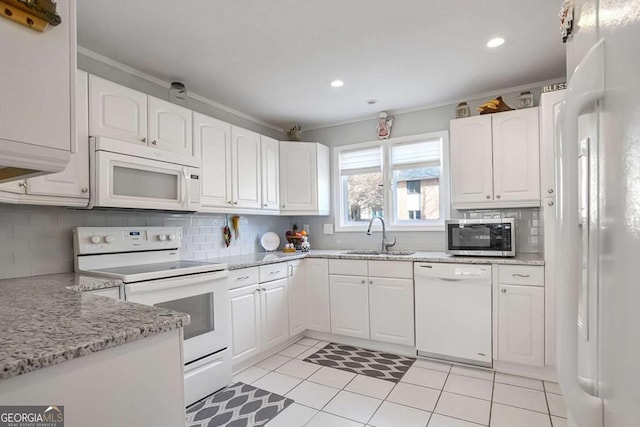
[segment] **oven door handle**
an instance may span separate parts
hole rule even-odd
[[[211,282],[223,280],[226,286],[226,279],[229,274],[228,269],[223,271],[204,273],[202,275],[168,278],[128,284],[124,287],[126,292],[127,300],[129,296],[155,292],[184,287],[205,285],[207,288],[211,288]]]

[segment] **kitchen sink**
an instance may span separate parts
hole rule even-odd
[[[391,255],[402,256],[411,255],[416,252],[410,251],[391,251],[384,253],[380,251],[372,250],[351,250],[342,253],[344,254],[351,255]]]

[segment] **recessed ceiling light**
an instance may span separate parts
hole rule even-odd
[[[490,39],[487,44],[487,47],[491,48],[498,47],[504,44],[505,43],[505,39],[500,37],[495,37],[497,38]]]
[[[340,80],[335,80],[330,83],[330,85],[333,87],[342,87],[344,84],[344,82]]]

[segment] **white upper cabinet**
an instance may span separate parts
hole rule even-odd
[[[453,206],[465,204],[480,203],[493,200],[492,142],[492,129],[491,116],[485,115],[451,121],[450,166],[451,174],[452,202]]]
[[[318,143],[280,141],[280,183],[281,213],[290,215],[303,214],[311,214],[328,215],[330,207],[330,170],[329,151],[328,147]]]
[[[147,95],[142,93],[95,76],[89,75],[89,114],[90,120],[89,131],[91,136],[103,136],[136,144],[147,145]]]
[[[540,121],[540,160],[541,182],[541,192],[542,197],[556,197],[555,166],[556,126],[561,103],[564,100],[565,90],[542,94],[541,98],[539,115]]]
[[[262,208],[265,210],[270,210],[279,211],[279,194],[280,190],[279,185],[279,142],[271,137],[261,136],[261,157],[262,161],[261,165],[262,173]]]
[[[494,186],[494,200],[506,202],[516,202],[538,206],[540,201],[539,135],[538,114],[538,108],[530,108],[493,115],[493,164]]]
[[[234,126],[232,126],[231,131],[232,150],[233,192],[233,205],[242,208],[252,208],[257,209],[261,208],[261,165],[260,135],[254,132]]]
[[[62,20],[60,25],[50,27],[42,34],[8,20],[0,22],[1,53],[0,58],[0,79],[3,83],[0,99],[0,167],[11,167],[47,171],[61,171],[68,161],[74,132],[73,121],[73,104],[75,89],[76,57],[76,0],[57,2],[57,11]],[[29,175],[29,171],[5,169],[0,179]]]
[[[523,207],[540,206],[539,134],[538,107],[488,115],[452,120],[450,150],[451,156],[452,206],[457,209]]]
[[[199,151],[202,160],[201,179],[201,206],[206,207],[229,207],[232,203],[232,173],[231,150],[231,124],[196,113],[194,113],[194,140],[195,148]]]
[[[148,96],[148,136],[149,144],[155,148],[182,154],[185,155],[193,155],[192,120],[192,111],[181,106],[153,97]]]

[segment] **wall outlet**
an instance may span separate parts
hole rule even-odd
[[[324,224],[323,227],[323,232],[325,235],[329,235],[333,234],[333,224]]]

